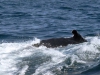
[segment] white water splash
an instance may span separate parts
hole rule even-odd
[[[51,58],[45,61],[40,64],[37,64],[36,67],[35,71],[32,73],[30,74],[33,75],[40,75],[38,74],[45,75],[54,75],[54,73],[52,71],[59,68],[64,65],[66,65],[68,67],[73,66],[73,65],[75,62],[91,66],[96,62],[98,62],[98,61],[100,57],[100,38],[98,37],[87,37],[88,42],[80,44],[72,45],[68,45],[67,47],[57,48],[47,48],[43,46],[42,46],[38,48],[32,46],[32,44],[34,44],[40,42],[40,39],[37,39],[37,38],[34,40],[24,42],[14,43],[1,43],[0,46],[0,75],[14,75],[16,74],[21,75],[25,75],[25,74],[28,70],[30,67],[28,63],[25,64],[25,65],[21,62],[23,62],[23,58],[28,58],[26,57],[31,58],[29,57],[36,58],[33,56],[40,57],[41,57],[43,61],[48,55]],[[22,64],[21,69],[16,65],[18,64],[20,63]],[[68,60],[70,57],[70,64],[66,64],[66,62],[68,62],[67,58]],[[27,62],[31,62],[31,60],[27,60]],[[40,55],[37,54],[40,53]],[[44,55],[43,56],[43,57],[40,56]],[[95,63],[97,64],[99,63]],[[34,65],[33,67],[35,67]]]

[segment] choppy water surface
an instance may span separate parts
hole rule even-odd
[[[100,35],[99,37],[100,29],[100,1],[98,0],[92,0],[94,1],[88,0],[48,0],[0,0],[0,75],[99,75],[100,73]],[[32,44],[34,44],[40,42],[40,40],[44,39],[62,37],[71,37],[72,35],[71,31],[73,30],[74,29],[79,30],[77,31],[89,41],[84,43],[73,45],[69,45],[66,47],[51,48],[47,48],[44,46],[42,46],[38,48],[32,46]]]

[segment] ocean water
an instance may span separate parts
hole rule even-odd
[[[100,0],[0,0],[0,75],[100,75]],[[64,37],[69,37],[73,36],[71,32],[75,28],[84,38],[88,40],[88,42],[82,43],[81,44],[69,45],[65,47],[51,48],[46,48],[45,46],[41,46],[37,48],[33,46],[32,45],[39,42],[43,39],[55,38]]]

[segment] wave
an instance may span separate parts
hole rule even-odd
[[[32,46],[33,44],[41,42],[39,41],[41,40],[36,38],[33,40],[31,40],[23,42],[10,42],[6,43],[4,42],[0,44],[0,75],[34,75],[76,75],[74,74],[78,75],[78,74],[82,75],[94,72],[98,73],[100,68],[100,38],[98,37],[87,37],[88,42],[83,43],[74,45],[68,45],[67,47],[49,48],[44,47],[46,46],[41,46],[37,48]]]

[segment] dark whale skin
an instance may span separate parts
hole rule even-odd
[[[85,42],[87,42],[87,40],[86,40],[75,30],[74,30],[71,32],[75,35],[73,37],[69,38],[53,38],[45,40],[41,40],[40,43],[35,44],[32,46],[38,47],[42,45],[48,47],[48,48],[53,47],[51,48],[62,46],[67,46],[69,44],[77,44]]]

